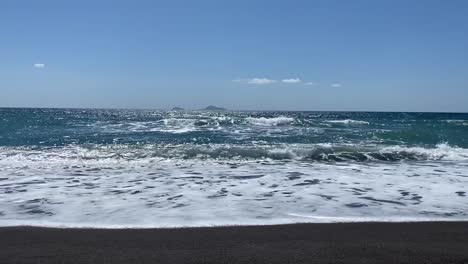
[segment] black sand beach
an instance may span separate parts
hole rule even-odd
[[[468,263],[468,222],[427,222],[425,223],[351,223],[329,224],[301,224],[266,226],[224,227],[168,229],[67,229],[24,227],[0,227],[0,263],[412,263]]]

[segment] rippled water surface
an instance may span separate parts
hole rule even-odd
[[[0,109],[0,225],[97,226],[143,227],[236,224],[256,224],[374,220],[391,221],[430,220],[468,220],[468,114],[430,113],[302,112],[229,112],[124,110],[67,109]]]

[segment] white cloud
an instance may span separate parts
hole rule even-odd
[[[282,82],[285,83],[300,83],[301,81],[301,79],[297,78],[293,78],[289,79],[283,79]]]
[[[278,80],[266,78],[249,78],[247,79],[236,79],[232,80],[232,82],[236,82],[250,84],[259,84],[257,85],[269,84],[278,83],[278,82],[291,84],[296,83],[302,83],[303,81],[299,78],[293,78]],[[318,85],[318,83],[310,82],[306,82],[308,83],[304,83],[304,85]]]
[[[275,83],[278,81],[266,78],[251,78],[253,79],[249,79],[248,78],[247,83],[252,84],[268,84]]]
[[[338,88],[342,87],[342,84],[338,83],[331,84],[331,87],[334,88]]]
[[[311,82],[307,82],[303,84],[305,85],[314,86],[319,85],[319,83]]]
[[[250,84],[269,84],[276,83],[277,81],[272,79],[264,78],[251,78],[249,79],[239,79],[231,80],[234,82],[238,82]]]
[[[40,69],[45,68],[45,64],[41,63],[37,63],[33,64],[33,67],[36,68]]]

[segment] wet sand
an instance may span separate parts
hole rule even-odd
[[[301,224],[266,226],[221,227],[164,229],[69,229],[26,227],[0,227],[0,263],[165,263],[412,263],[468,263],[468,222],[427,222],[425,223],[350,223],[328,224]]]

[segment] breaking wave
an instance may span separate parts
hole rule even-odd
[[[0,109],[0,225],[23,225],[133,227],[228,225],[333,221],[378,221],[435,219],[452,220],[468,219],[467,196],[468,136],[468,114],[436,113],[299,112],[270,111],[266,112],[227,112],[83,109]]]
[[[370,122],[359,120],[346,119],[344,120],[331,120],[326,122],[331,123],[338,124],[351,125],[368,125],[369,123]]]
[[[246,121],[252,124],[262,126],[273,126],[290,124],[290,123],[294,122],[294,118],[281,116],[280,117],[268,118],[262,117],[258,118],[254,118],[250,117],[246,118]]]
[[[195,144],[151,144],[142,146],[132,145],[94,145],[85,147],[81,146],[70,146],[63,148],[50,148],[33,150],[29,148],[18,148],[4,147],[0,148],[0,164],[34,162],[46,163],[76,161],[82,162],[123,161],[150,161],[156,159],[176,159],[185,160],[190,159],[241,160],[262,160],[266,159],[277,160],[297,160],[307,162],[340,162],[351,161],[357,162],[380,161],[402,161],[406,160],[423,161],[428,160],[432,161],[441,160],[453,161],[468,160],[468,149],[453,147],[446,144],[440,144],[433,148],[394,146],[383,147],[373,146],[318,144],[308,145],[261,145],[255,146],[220,144],[199,145]]]

